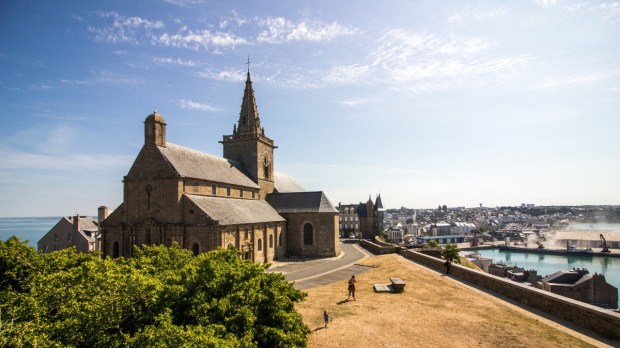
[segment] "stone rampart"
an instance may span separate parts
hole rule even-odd
[[[591,330],[611,339],[620,340],[620,315],[598,307],[515,282],[456,264],[451,265],[451,275],[515,300],[521,303],[546,312],[580,326]],[[406,258],[445,273],[444,260],[402,248],[399,253]]]
[[[361,240],[360,245],[374,254],[379,255],[381,255],[391,253],[398,253],[400,248],[397,246],[392,245],[385,243],[381,243],[385,245],[383,245],[367,240]]]

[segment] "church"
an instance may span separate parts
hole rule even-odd
[[[170,246],[175,243],[197,254],[219,248],[235,247],[242,258],[263,264],[286,257],[331,257],[340,254],[338,235],[338,212],[322,191],[308,192],[292,177],[275,171],[274,151],[277,147],[261,126],[250,74],[248,69],[240,115],[231,135],[224,135],[220,142],[223,146],[223,158],[168,142],[166,136],[166,121],[156,111],[144,120],[144,145],[124,179],[123,202],[101,224],[101,243],[104,256],[119,257],[131,257],[135,246],[156,244]]]

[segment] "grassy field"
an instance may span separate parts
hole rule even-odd
[[[347,281],[306,290],[308,294],[307,300],[297,306],[307,325],[313,330],[308,342],[309,347],[534,347],[587,347],[602,346],[599,342],[547,320],[427,268],[406,260],[396,254],[370,257],[361,263],[370,266],[372,270],[357,275],[357,301],[347,301]],[[373,292],[373,284],[389,284],[389,277],[399,277],[407,283],[404,293],[398,294]],[[332,315],[333,321],[325,329],[322,314],[325,309]]]

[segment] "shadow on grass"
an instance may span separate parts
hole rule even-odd
[[[328,327],[316,327],[313,331],[315,332],[323,329],[325,329]]]
[[[341,305],[349,302],[351,301],[348,299],[344,299],[346,300],[342,300],[338,302],[337,301],[337,305]]]

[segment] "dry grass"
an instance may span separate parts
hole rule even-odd
[[[313,347],[532,347],[593,347],[587,342],[588,338],[552,323],[478,290],[474,289],[426,268],[408,261],[397,255],[387,255],[368,258],[362,264],[377,266],[368,272],[357,275],[357,301],[347,301],[347,286],[345,281],[307,290],[308,294],[307,300],[297,306],[307,325],[314,331],[309,337],[308,346]],[[373,284],[389,284],[389,277],[399,277],[407,283],[404,294],[377,293],[373,292]],[[323,329],[322,312],[327,309],[334,318],[327,329]]]

